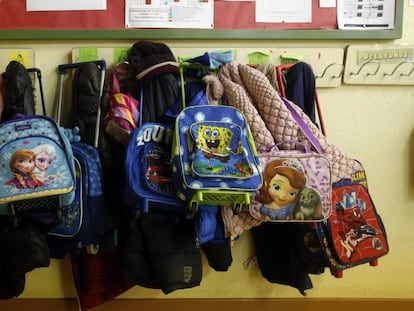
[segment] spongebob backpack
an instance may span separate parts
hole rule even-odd
[[[261,187],[262,179],[258,163],[257,153],[251,133],[243,114],[235,108],[223,105],[196,105],[184,108],[177,116],[174,131],[172,151],[172,165],[175,188],[180,199],[188,203],[190,211],[194,213],[198,210],[198,205],[230,205],[237,214],[244,206],[249,206],[251,194]]]

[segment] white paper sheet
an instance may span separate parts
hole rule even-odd
[[[214,0],[209,0],[198,1],[194,0],[153,0],[149,1],[143,0],[125,0],[125,24],[127,28],[213,28],[214,6]]]
[[[338,28],[341,29],[367,30],[378,29],[393,29],[395,24],[394,16],[395,14],[395,0],[338,0],[337,16],[338,18]]]
[[[336,6],[336,0],[319,0],[319,7],[322,8],[335,8]]]
[[[26,7],[27,11],[59,11],[82,10],[107,10],[107,0],[26,0]]]
[[[282,0],[256,0],[256,22],[283,23],[308,23],[312,22],[312,4],[311,0],[288,0],[290,1]]]

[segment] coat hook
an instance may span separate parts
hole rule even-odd
[[[325,67],[325,68],[320,76],[319,75],[314,78],[323,78],[328,70],[330,68],[334,66],[340,66],[341,68],[341,72],[340,70],[339,74],[331,76],[332,79],[339,78],[340,78],[344,70],[344,65],[342,64],[336,63],[332,63]]]
[[[381,63],[377,61],[373,60],[369,60],[369,61],[363,63],[360,67],[357,72],[351,72],[350,75],[359,75],[361,71],[363,68],[364,67],[371,63],[374,63],[378,66],[377,67],[373,73],[367,73],[367,75],[376,75],[381,65]]]
[[[400,73],[400,76],[409,76],[413,73],[414,69],[414,63],[411,61],[404,61],[402,62],[401,62],[397,65],[395,67],[391,73],[384,73],[384,76],[390,76],[394,75],[399,67],[405,64],[411,64],[411,70],[407,73]]]

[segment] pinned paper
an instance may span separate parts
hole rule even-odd
[[[269,63],[270,61],[270,55],[267,53],[260,51],[256,51],[258,52],[253,52],[249,54],[248,53],[248,58],[249,64],[255,65],[260,64]]]
[[[94,61],[98,59],[98,50],[97,48],[85,47],[81,47],[83,48],[79,48],[79,62],[81,62]]]
[[[280,56],[281,64],[286,64],[299,62],[303,61],[304,58],[303,55],[295,54],[283,54]]]
[[[113,53],[113,62],[116,64],[123,62],[127,59],[128,52],[129,48],[114,48]]]
[[[10,53],[9,51],[8,60],[11,61],[17,61],[22,64],[25,68],[29,68],[30,67],[29,62],[29,56],[28,52],[24,51],[11,51]]]

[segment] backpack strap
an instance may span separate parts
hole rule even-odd
[[[307,137],[314,148],[317,152],[322,154],[322,149],[317,139],[309,128],[296,110],[289,101],[285,98],[281,96],[282,99],[286,106],[290,112],[305,136]]]

